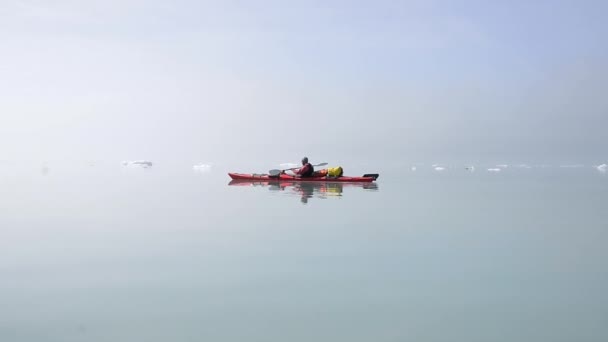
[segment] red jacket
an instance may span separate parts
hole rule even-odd
[[[308,163],[303,166],[303,167],[298,170],[297,170],[296,174],[302,177],[309,177],[313,175],[314,171],[314,170],[313,166],[309,163]]]

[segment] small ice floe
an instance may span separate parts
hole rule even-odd
[[[416,166],[412,166],[411,169],[411,171],[416,171],[417,170]]]
[[[529,169],[532,167],[526,164],[519,164],[514,166],[514,167],[518,168],[522,168]]]
[[[198,164],[197,164],[192,167],[194,171],[199,172],[209,172],[211,169],[212,165],[207,163],[200,163]]]
[[[447,168],[440,166],[435,166],[434,169],[436,171],[443,171]]]
[[[608,170],[608,165],[606,164],[601,164],[603,165],[596,166],[596,167],[599,172],[606,173]]]
[[[465,170],[472,172],[475,171],[475,167],[471,165],[472,166],[465,166]]]
[[[499,168],[488,168],[487,171],[492,172],[499,172],[503,169]]]
[[[496,165],[498,168],[507,168],[510,166],[507,164],[500,164]]]
[[[134,161],[123,161],[122,164],[124,166],[140,166],[144,168],[147,168],[152,167],[153,163],[151,161],[141,160],[136,160]]]

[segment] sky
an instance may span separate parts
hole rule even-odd
[[[602,1],[196,1],[184,0],[0,1],[0,160],[129,160],[230,162],[236,160],[296,161],[306,154],[313,161],[397,160],[420,161],[606,162],[608,142],[608,42],[608,3]]]

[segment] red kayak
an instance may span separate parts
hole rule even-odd
[[[303,182],[343,182],[366,183],[375,181],[379,175],[377,174],[367,174],[360,177],[354,177],[342,176],[338,177],[318,176],[308,177],[302,178],[293,176],[286,174],[281,174],[277,176],[271,176],[267,174],[252,174],[230,173],[228,175],[234,180],[264,181],[280,181]]]

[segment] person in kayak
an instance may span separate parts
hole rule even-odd
[[[304,157],[302,160],[302,164],[303,166],[299,169],[294,171],[295,176],[304,178],[307,177],[311,177],[314,173],[314,167],[308,162],[308,158]]]

